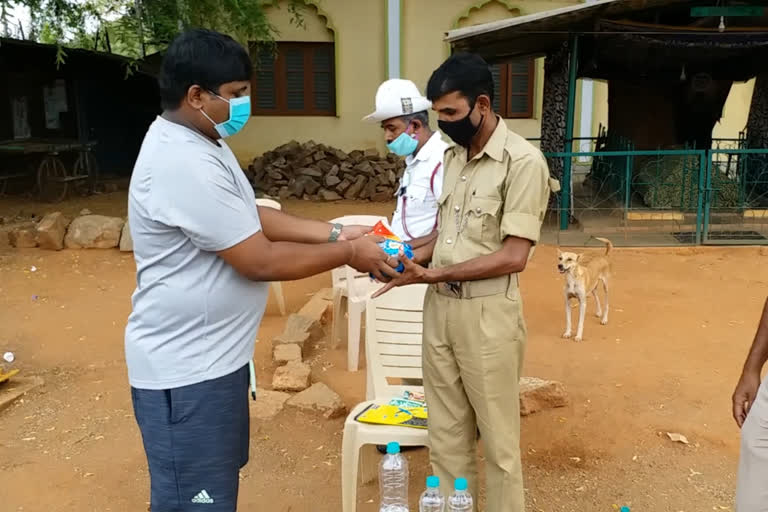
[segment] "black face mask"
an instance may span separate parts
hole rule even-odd
[[[484,114],[478,125],[474,126],[470,118],[475,105],[472,106],[468,114],[462,119],[455,121],[438,121],[439,128],[457,144],[463,147],[469,147],[472,139],[477,133],[484,120]]]

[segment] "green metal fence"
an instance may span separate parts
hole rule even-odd
[[[629,142],[618,140],[595,144],[596,149],[625,146],[624,148],[582,152],[545,153],[549,160],[559,159],[570,175],[558,195],[557,206],[548,216],[547,235],[559,243],[567,245],[583,245],[591,243],[596,236],[606,237],[620,245],[768,244],[768,149],[745,149],[743,139],[719,140],[713,150],[682,149],[678,150],[634,150]]]
[[[568,245],[586,245],[596,236],[607,237],[618,245],[670,245],[701,243],[700,221],[701,211],[701,179],[706,169],[706,152],[701,150],[632,150],[630,142],[618,140],[603,146],[624,147],[624,149],[582,152],[546,153],[546,158],[571,162],[571,169],[579,170],[579,161],[590,160],[581,173],[574,171],[559,195],[556,211],[550,214],[548,221],[549,234],[556,237],[557,242]]]
[[[768,149],[717,149],[709,152],[708,166],[705,172],[705,185],[703,193],[704,211],[702,221],[703,243],[723,245],[759,244],[763,245],[768,244]]]

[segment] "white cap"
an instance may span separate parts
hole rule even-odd
[[[381,84],[376,94],[375,101],[376,111],[363,118],[366,121],[380,122],[389,119],[413,114],[424,111],[428,111],[431,107],[431,103],[427,98],[423,97],[416,86],[412,81],[401,79],[390,79]]]

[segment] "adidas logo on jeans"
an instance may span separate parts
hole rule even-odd
[[[197,504],[213,504],[214,501],[207,492],[206,490],[201,490],[196,496],[192,498],[191,502]]]

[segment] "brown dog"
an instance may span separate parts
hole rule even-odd
[[[585,258],[583,254],[558,251],[558,271],[566,277],[564,292],[566,320],[566,329],[562,337],[568,339],[572,337],[570,298],[578,298],[579,308],[579,319],[575,341],[580,342],[583,338],[583,331],[587,300],[589,294],[593,294],[596,304],[596,316],[601,318],[601,324],[606,325],[608,321],[609,307],[609,280],[611,273],[611,266],[608,256],[613,246],[609,239],[595,238],[607,245],[605,255]],[[602,307],[597,291],[597,285],[602,282],[604,293],[604,307]]]

